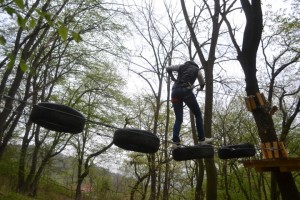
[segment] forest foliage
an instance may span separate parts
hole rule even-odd
[[[239,0],[186,2],[187,13],[182,12],[182,4],[171,1],[156,2],[152,1],[123,1],[73,0],[51,1],[0,0],[0,185],[0,199],[135,199],[167,200],[178,199],[208,199],[216,196],[220,199],[281,199],[279,189],[273,187],[271,173],[258,173],[253,169],[243,167],[242,160],[263,158],[258,131],[251,113],[247,111],[244,100],[245,94],[244,76],[235,51],[241,43],[246,21]],[[288,15],[285,9],[274,10],[269,1],[263,1],[263,30],[257,55],[257,76],[259,88],[265,95],[270,107],[276,106],[278,110],[272,117],[278,138],[284,142],[290,157],[299,157],[299,150],[300,64],[298,2],[292,0]],[[174,115],[169,101],[170,83],[164,68],[173,64],[178,64],[191,59],[198,62],[207,79],[206,92],[195,93],[205,116],[206,132],[214,137],[215,158],[211,160],[193,160],[178,162],[172,160],[171,138]],[[79,135],[50,131],[33,123],[29,118],[33,106],[40,102],[53,102],[71,107],[82,113],[87,120],[84,129]],[[116,128],[128,127],[148,130],[160,137],[161,145],[156,154],[143,154],[124,150],[112,145],[112,138]],[[256,155],[252,158],[222,160],[217,157],[218,147],[247,142],[255,144]],[[194,145],[193,129],[188,111],[185,107],[185,118],[181,132],[181,138],[185,145]],[[299,172],[291,172],[298,189],[300,185]],[[215,178],[213,172],[207,166],[212,166],[216,171]],[[217,191],[213,196],[209,191]]]

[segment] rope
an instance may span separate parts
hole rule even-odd
[[[70,113],[58,110],[51,108],[50,108],[40,105],[37,104],[35,105],[45,109],[55,112],[61,113],[67,115],[84,120],[85,120],[85,122],[99,125],[104,126],[110,128],[119,129],[118,127],[107,124],[101,122],[97,122],[92,120],[88,120],[83,117]],[[12,100],[21,102],[32,105],[34,104],[27,102],[26,101],[11,97],[7,95],[0,94],[0,96],[4,97],[5,98],[12,99]],[[1,106],[1,108],[6,109],[12,111],[13,111],[13,109]]]
[[[40,105],[36,104],[33,106],[38,106],[38,107],[46,109],[50,111],[61,113],[65,115],[67,115],[83,120],[87,123],[94,124],[102,126],[109,128],[115,129],[117,130],[122,129],[122,128],[105,123],[97,121],[87,119],[84,117],[83,117],[70,113],[55,109],[47,107]],[[13,100],[21,102],[25,102],[27,104],[33,105],[32,103],[26,102],[22,100],[11,97],[7,95],[1,95],[0,93],[0,97],[1,96],[5,98],[9,98]],[[104,135],[106,134],[96,133],[97,135],[107,137],[112,138],[112,136]],[[13,109],[1,106],[0,106],[1,108],[16,112]],[[130,131],[137,133],[137,134],[140,132],[133,130]],[[29,114],[23,113],[25,115],[29,116]]]
[[[72,116],[80,119],[85,120],[85,122],[102,126],[109,128],[116,129],[123,129],[112,125],[101,122],[90,120],[86,119],[83,117],[66,112],[50,108],[36,104],[36,106],[56,112],[62,113],[66,115]],[[27,102],[23,100],[18,99],[8,96],[9,95],[0,94],[2,97],[11,99],[17,101],[32,105],[32,103]],[[264,147],[266,148],[255,148],[257,150],[272,150],[270,151],[278,150],[282,150],[282,148],[276,148],[272,147],[268,148]],[[252,150],[253,148],[245,148],[241,147],[237,148],[229,148],[223,147],[219,145],[213,145],[211,146],[218,147],[224,149],[247,149]],[[109,137],[112,137],[103,134],[97,133],[97,135]],[[13,109],[4,107],[1,106],[1,108],[11,110],[9,111],[13,111]],[[189,147],[189,145],[180,144],[180,146],[187,147]],[[130,130],[133,132],[139,133],[138,131]],[[166,141],[169,143],[174,143],[171,141]],[[205,148],[211,148],[209,147],[202,147]],[[197,86],[198,85],[194,86],[193,87],[193,88]],[[22,113],[25,115],[28,115],[24,113]],[[163,140],[162,142],[164,142]],[[196,144],[195,146],[197,146]]]
[[[95,124],[106,127],[116,129],[120,129],[120,128],[115,126],[104,123],[91,120],[86,120],[87,123]]]
[[[0,94],[0,96],[4,97],[2,98],[10,99],[15,101],[19,101],[19,102],[28,104],[32,105],[32,103],[30,103],[21,99],[18,99],[4,94]]]
[[[109,135],[99,133],[95,133],[98,135],[103,137],[107,137],[112,139],[113,137]]]

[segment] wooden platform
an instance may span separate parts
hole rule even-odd
[[[256,171],[261,172],[269,171],[280,170],[280,172],[300,171],[300,158],[285,158],[283,159],[268,159],[256,160],[252,160],[242,161],[242,162],[244,165],[244,167],[251,168],[255,168]]]

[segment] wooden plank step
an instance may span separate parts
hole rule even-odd
[[[272,159],[254,160],[250,160],[242,161],[242,162],[246,168],[255,168],[257,172],[258,171],[260,172],[278,170],[278,168],[281,172],[300,171],[300,158],[286,158],[284,159]]]
[[[288,157],[288,154],[282,141],[275,141],[271,142],[261,143],[260,146],[265,159],[274,159],[283,158],[283,159]]]

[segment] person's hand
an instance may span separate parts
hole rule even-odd
[[[168,68],[167,68],[167,72],[170,77],[172,81],[176,81],[176,80],[171,70],[168,70]]]
[[[171,79],[171,80],[175,82],[176,80],[172,73],[169,74],[169,75]]]
[[[203,91],[203,90],[205,86],[206,85],[202,85],[198,88],[196,89],[199,91]]]

